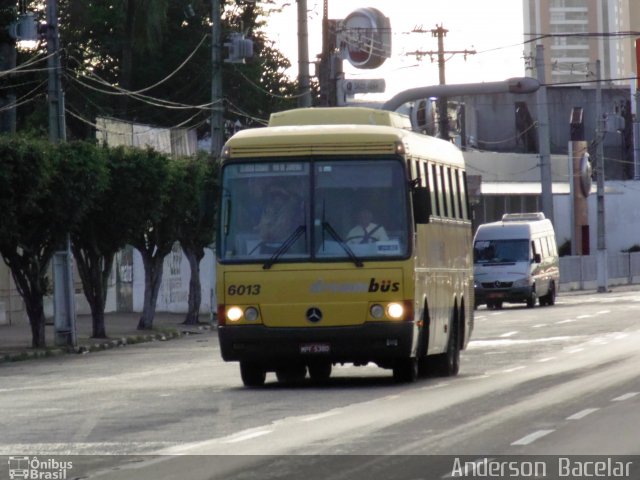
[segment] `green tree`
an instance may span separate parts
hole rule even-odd
[[[178,227],[183,213],[180,208],[183,203],[180,177],[182,174],[179,162],[172,161],[166,156],[151,149],[143,150],[145,158],[145,167],[138,194],[140,200],[136,205],[143,219],[128,242],[140,252],[142,258],[145,274],[145,286],[143,304],[143,311],[138,323],[138,330],[152,329],[158,294],[162,279],[164,258],[171,250],[173,245],[177,239]]]
[[[96,338],[107,338],[104,313],[107,294],[108,280],[112,270],[115,255],[133,236],[141,224],[145,223],[153,205],[149,204],[149,198],[159,198],[163,194],[154,182],[161,182],[161,188],[165,180],[162,175],[156,176],[157,172],[149,171],[164,163],[163,158],[154,154],[151,162],[149,158],[150,153],[144,150],[121,147],[115,148],[95,147],[95,156],[104,160],[108,174],[108,181],[104,189],[99,192],[98,199],[73,231],[73,249],[85,295],[90,306],[92,315],[92,336]]]
[[[200,263],[205,254],[205,248],[213,243],[215,232],[215,206],[218,190],[216,174],[218,169],[215,164],[207,159],[203,154],[197,157],[182,159],[183,165],[182,186],[184,203],[181,209],[182,213],[182,220],[179,225],[178,238],[190,266],[190,281],[189,286],[188,311],[184,324],[197,324],[199,320],[199,313],[201,301]]]
[[[53,254],[62,245],[67,234],[81,219],[94,200],[96,192],[101,190],[106,180],[106,174],[102,164],[92,155],[88,153],[89,147],[83,143],[52,145],[44,141],[2,137],[0,141],[0,210],[3,214],[3,220],[0,225],[0,253],[11,270],[16,286],[24,301],[31,327],[33,347],[46,347],[43,296],[48,293],[49,285],[47,277],[48,266]]]

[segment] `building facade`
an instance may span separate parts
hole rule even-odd
[[[536,45],[542,43],[545,53],[545,84],[568,84],[595,80],[597,59],[601,64],[601,78],[605,81],[620,85],[629,85],[636,72],[635,49],[635,37],[628,32],[640,30],[640,3],[636,0],[523,0],[525,48],[525,57],[535,78],[535,59]]]

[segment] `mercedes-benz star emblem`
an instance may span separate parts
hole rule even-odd
[[[316,307],[310,307],[306,312],[306,318],[311,322],[315,323],[319,322],[322,318],[322,313],[320,309]]]

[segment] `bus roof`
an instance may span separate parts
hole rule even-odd
[[[301,108],[284,111],[271,114],[268,126],[326,125],[341,125],[348,124],[388,126],[402,129],[411,130],[411,123],[409,117],[395,112],[364,107],[316,107],[312,108]]]
[[[391,112],[360,107],[337,107],[333,108],[309,108],[292,110],[271,115],[270,127],[242,130],[229,139],[225,145],[226,157],[237,158],[307,155],[366,154],[397,154],[398,143],[402,143],[406,153],[418,155],[423,158],[450,163],[460,167],[464,164],[463,156],[457,147],[451,143],[432,137],[420,134],[389,124],[404,116]],[[371,118],[379,123],[364,121]]]

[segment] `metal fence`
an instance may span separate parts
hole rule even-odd
[[[568,291],[588,289],[597,289],[597,264],[596,255],[588,256],[568,256],[560,257],[560,291]],[[608,253],[608,280],[607,284],[610,286],[633,284],[640,283],[640,252],[634,252],[630,253]]]

